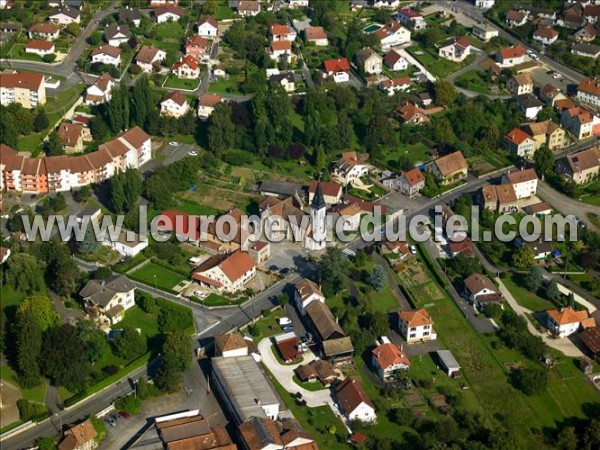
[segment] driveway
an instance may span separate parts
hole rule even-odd
[[[538,331],[535,326],[531,323],[527,314],[532,315],[532,311],[520,305],[515,299],[510,292],[502,282],[500,278],[496,278],[500,291],[512,309],[519,315],[526,319],[528,331],[535,336],[539,336],[548,346],[560,351],[561,352],[570,357],[581,357],[585,355],[567,338],[557,339],[549,337],[547,333]]]
[[[282,365],[278,362],[271,349],[273,345],[271,338],[265,338],[259,342],[258,347],[263,362],[268,369],[282,386],[290,393],[295,393],[300,392],[308,407],[315,407],[322,406],[326,404],[332,405],[335,413],[336,409],[330,389],[324,389],[320,391],[309,391],[301,387],[293,381],[294,371],[299,365],[307,363],[317,359],[315,355],[310,351],[304,355],[302,363],[290,365]]]

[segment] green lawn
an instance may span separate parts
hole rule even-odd
[[[215,82],[211,82],[208,88],[208,92],[212,93],[223,94],[236,94],[241,95],[242,93],[240,90],[240,80],[235,76],[231,76],[227,79],[222,79]]]
[[[553,308],[556,306],[551,302],[542,298],[535,293],[528,290],[523,284],[525,275],[519,274],[514,274],[509,277],[501,279],[502,281],[515,298],[520,305],[532,311],[541,311]]]
[[[193,201],[185,199],[179,201],[176,207],[176,209],[183,212],[188,214],[201,216],[202,215],[218,215],[221,211],[211,207],[199,204]]]
[[[15,371],[8,365],[6,364],[0,366],[0,378],[20,388],[22,397],[33,402],[44,404],[47,386],[45,381],[38,386],[29,389],[21,388],[18,382],[18,377]]]
[[[169,76],[164,83],[163,87],[186,90],[192,91],[198,88],[200,80],[196,79],[190,79],[178,78],[173,76]]]
[[[293,378],[294,383],[295,383],[300,387],[308,391],[312,391],[312,392],[325,390],[328,389],[328,388],[321,384],[318,380],[313,382],[304,382],[300,380],[297,376],[298,375],[294,375]]]
[[[581,190],[581,195],[579,195],[578,200],[585,203],[596,206],[600,206],[600,181],[597,180],[592,182],[585,185]]]
[[[419,45],[411,46],[406,50],[421,63],[433,75],[439,77],[445,77],[457,71],[463,64],[468,65],[469,57],[461,64],[450,61],[439,57],[436,52],[432,49],[425,48]]]
[[[398,159],[402,156],[407,156],[414,165],[431,160],[429,153],[430,148],[423,143],[417,143],[415,144],[400,144],[393,149],[386,150],[382,158],[383,159],[382,164],[386,167],[392,170],[399,170],[398,163]]]
[[[242,303],[248,299],[244,297],[237,299],[229,299],[223,296],[216,294],[212,293],[204,299],[199,302],[209,307],[214,306],[219,306],[236,305]]]
[[[485,78],[485,73],[481,71],[477,70],[471,70],[459,76],[455,79],[455,83],[459,86],[466,89],[476,92],[484,94],[499,94],[499,92],[494,92],[490,89],[491,85]]]
[[[157,24],[154,30],[156,39],[159,40],[171,39],[175,39],[180,40],[184,34],[184,30],[180,22],[176,21],[172,22]]]
[[[594,280],[594,275],[591,273],[585,273],[587,274],[567,275],[568,279],[577,284],[583,287],[589,291],[588,284]],[[600,286],[599,288],[590,292],[596,297],[600,298]]]
[[[143,334],[150,338],[156,336],[159,332],[157,318],[157,314],[150,314],[145,312],[136,305],[125,312],[125,317],[113,328],[122,328],[130,326],[132,327],[141,329]]]
[[[182,281],[188,279],[180,274],[155,263],[150,262],[128,275],[131,278],[146,284],[151,287],[156,287],[167,291],[171,291],[175,285]]]

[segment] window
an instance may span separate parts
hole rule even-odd
[[[416,333],[411,333],[409,336],[409,338],[415,338],[416,337]]]

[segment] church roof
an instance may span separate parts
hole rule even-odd
[[[312,204],[312,207],[316,209],[320,209],[326,207],[326,204],[324,198],[322,187],[320,182],[319,182],[316,188],[316,189]]]

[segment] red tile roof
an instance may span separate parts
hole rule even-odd
[[[372,350],[372,354],[376,359],[380,367],[384,370],[391,366],[399,364],[410,365],[410,361],[408,357],[399,347],[392,343],[385,343],[381,345]]]
[[[558,325],[566,325],[581,322],[589,317],[587,310],[576,311],[571,307],[566,307],[561,310],[556,309],[548,310],[547,313]]]
[[[200,106],[209,107],[215,107],[222,99],[222,97],[216,94],[204,93],[199,98],[199,104]]]
[[[187,237],[192,240],[198,240],[200,237],[200,218],[197,216],[191,216],[178,210],[168,210],[161,213],[161,215],[167,220],[161,220],[157,222],[159,229],[163,231],[175,232],[178,235]]]
[[[336,183],[332,182],[320,182],[321,187],[322,189],[323,195],[327,196],[336,197],[340,194],[342,190],[342,186]],[[314,194],[319,183],[319,182],[314,180],[310,183],[309,190],[309,194]]]
[[[409,327],[416,327],[426,325],[432,325],[433,321],[427,310],[423,309],[419,309],[417,310],[409,310],[399,311],[399,318]]]
[[[285,25],[277,24],[273,24],[270,28],[270,32],[272,36],[276,36],[285,35],[293,33],[293,31],[289,26]]]
[[[425,181],[425,180],[424,176],[419,168],[415,168],[403,173],[403,175],[409,185],[414,186],[420,183]]]
[[[189,67],[193,70],[199,69],[198,68],[199,64],[197,60],[191,56],[187,55],[189,56],[184,57],[180,62],[174,64],[172,68],[173,72],[177,70],[181,67],[185,65]]]
[[[515,128],[505,135],[505,139],[506,139],[510,142],[516,145],[521,145],[524,141],[528,139],[532,139],[533,138],[519,128]]]
[[[0,73],[0,87],[9,88],[17,88],[35,90],[39,89],[44,79],[43,74],[28,72],[19,72],[15,73]]]
[[[587,78],[583,78],[577,87],[577,90],[600,97],[600,79]]]
[[[525,55],[526,53],[525,49],[521,44],[517,44],[517,45],[506,48],[501,49],[499,52],[501,58],[504,59],[509,59],[521,57]]]
[[[347,58],[341,58],[339,59],[329,59],[324,61],[323,64],[326,72],[330,73],[337,72],[349,72],[349,62]]]
[[[373,404],[365,392],[361,382],[355,379],[347,378],[336,387],[336,396],[343,409],[346,414],[353,412],[361,403],[365,403],[372,408],[374,408]]]
[[[53,42],[49,41],[41,40],[37,40],[33,39],[35,40],[30,40],[26,45],[25,49],[31,49],[48,51],[52,50],[55,46]]]
[[[506,175],[511,184],[516,184],[539,179],[538,178],[534,168],[517,171],[510,172]]]

